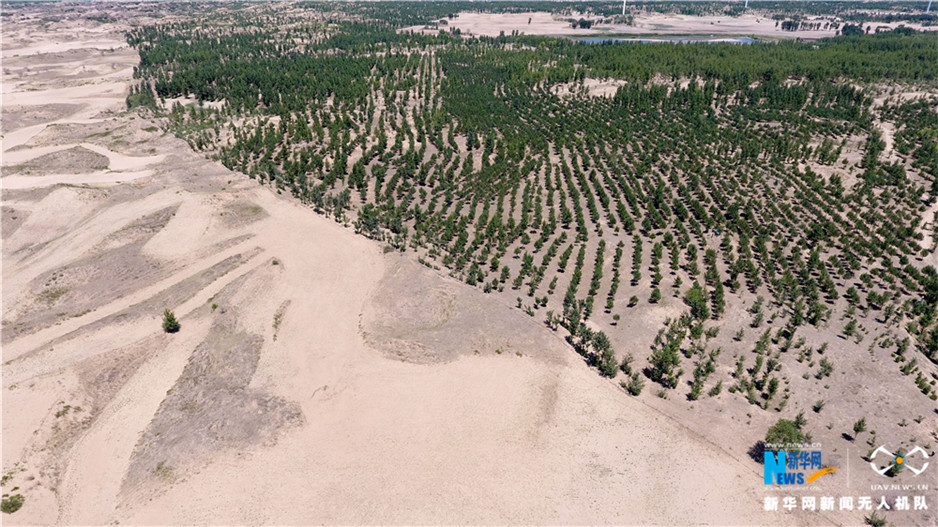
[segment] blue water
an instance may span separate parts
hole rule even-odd
[[[622,38],[600,37],[588,37],[578,39],[579,42],[595,44],[600,43],[617,43],[621,42],[640,43],[720,43],[751,44],[759,41],[749,37],[725,37],[727,38],[713,37],[709,38],[703,37],[671,37],[649,38]]]

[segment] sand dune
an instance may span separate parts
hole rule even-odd
[[[3,161],[8,164],[18,164],[43,155],[73,148],[79,146],[105,156],[109,159],[109,169],[116,171],[136,170],[163,161],[167,154],[148,156],[129,156],[118,153],[101,146],[90,143],[78,143],[21,149],[6,153]]]

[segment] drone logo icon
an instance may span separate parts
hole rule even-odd
[[[915,446],[911,451],[906,454],[894,454],[889,451],[883,446],[879,446],[870,457],[870,467],[879,475],[884,476],[892,468],[907,468],[917,476],[926,470],[930,463],[926,461],[921,467],[917,468],[909,463],[909,459],[917,454],[926,459],[930,458],[928,453],[919,446]],[[892,458],[889,464],[882,467],[878,467],[874,460],[878,454],[883,454],[887,457]]]

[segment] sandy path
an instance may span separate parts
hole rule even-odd
[[[573,29],[567,19],[578,19],[581,15],[560,16],[545,12],[525,13],[495,13],[461,12],[457,18],[448,21],[448,27],[460,29],[463,34],[497,36],[501,33],[508,34],[516,30],[525,35],[563,35],[587,37],[614,34],[618,35],[663,34],[683,35],[689,34],[730,35],[752,35],[779,38],[806,38],[815,39],[834,35],[835,31],[829,30],[789,32],[778,29],[775,20],[748,14],[737,17],[721,16],[703,16],[671,15],[636,13],[633,25],[619,24],[594,24],[590,29]],[[420,31],[424,26],[415,26],[406,30]]]
[[[671,420],[648,410],[580,366],[548,367],[531,359],[507,357],[467,358],[434,368],[384,361],[361,349],[359,358],[341,369],[310,370],[304,412],[311,425],[284,438],[274,448],[217,462],[129,515],[130,523],[271,523],[276,524],[351,523],[647,523],[688,524],[703,520],[720,524],[766,523],[757,510],[760,499],[750,482],[762,476],[755,468],[706,443]],[[714,489],[699,482],[721,481],[720,495],[735,498],[714,506]],[[224,490],[214,487],[218,481],[229,482]],[[254,497],[248,502],[237,497],[246,493]],[[260,481],[276,481],[276,485],[255,485]],[[218,489],[196,493],[195,489]]]
[[[100,244],[110,235],[141,217],[178,204],[179,200],[174,191],[168,190],[153,193],[140,200],[121,203],[99,210],[100,198],[94,195],[95,190],[73,187],[60,187],[53,190],[43,199],[37,203],[21,203],[11,199],[5,193],[5,205],[24,207],[30,211],[30,215],[19,229],[4,239],[5,260],[3,270],[3,286],[5,297],[9,300],[17,299],[28,282],[40,274],[58,268],[87,253]]]
[[[25,144],[52,124],[85,124],[101,122],[96,116],[107,110],[121,110],[129,79],[136,63],[135,53],[129,53],[127,43],[117,39],[102,39],[94,40],[80,39],[64,42],[49,42],[33,46],[19,47],[11,46],[9,36],[5,34],[6,44],[1,54],[7,63],[16,56],[14,63],[23,65],[5,67],[2,88],[4,108],[47,105],[51,102],[60,103],[67,102],[83,104],[82,108],[70,114],[48,122],[16,130],[10,130],[4,125],[2,147],[4,153]],[[40,64],[57,68],[53,72],[64,77],[85,72],[86,65],[72,61],[44,63],[44,54],[83,49],[101,49],[101,56],[93,58],[99,74],[64,87],[49,87],[39,90],[33,85],[40,80],[30,77],[21,77],[29,67],[29,57],[37,57]],[[112,55],[110,63],[104,53]],[[12,163],[4,159],[4,164]]]
[[[59,124],[93,124],[103,122],[105,119],[93,117],[107,110],[120,109],[122,105],[116,96],[121,94],[115,94],[115,97],[104,98],[98,97],[78,97],[72,98],[71,102],[83,103],[85,107],[76,111],[67,117],[14,130],[3,129],[2,143],[3,155],[3,163],[8,164],[6,157],[10,151],[27,143],[52,125]],[[43,102],[36,102],[30,106],[41,106]],[[4,104],[7,104],[7,95],[3,95]],[[58,101],[69,100],[65,98]]]

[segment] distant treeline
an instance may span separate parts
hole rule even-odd
[[[733,44],[681,45],[666,43],[608,43],[587,45],[567,40],[520,36],[462,40],[449,34],[425,35],[396,32],[379,24],[343,23],[340,30],[327,37],[318,37],[314,27],[293,27],[274,39],[268,32],[258,29],[223,35],[182,25],[162,25],[135,29],[127,38],[138,50],[141,58],[138,74],[153,80],[157,95],[170,98],[190,94],[207,101],[225,99],[233,109],[256,109],[260,104],[277,114],[300,111],[313,101],[337,92],[343,97],[364,97],[371,88],[366,75],[374,68],[393,70],[409,59],[394,49],[451,49],[440,58],[458,68],[461,55],[498,54],[492,74],[505,82],[533,85],[543,81],[566,82],[589,76],[620,79],[645,84],[658,74],[671,78],[699,78],[717,82],[723,92],[732,92],[756,82],[780,82],[790,78],[822,83],[848,79],[863,81],[930,81],[938,76],[938,49],[933,35],[888,33],[837,37],[811,43],[785,42],[742,46]]]

